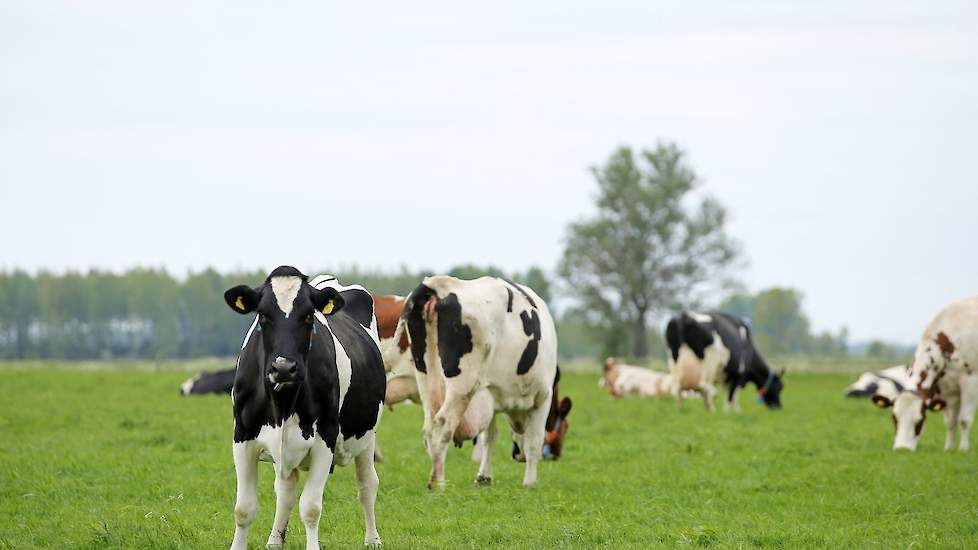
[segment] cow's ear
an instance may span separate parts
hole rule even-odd
[[[782,368],[778,371],[777,372],[777,377],[783,379],[786,373],[786,368]]]
[[[572,407],[572,400],[568,397],[564,397],[559,404],[558,409],[559,414],[563,417],[566,417],[569,413]]]
[[[247,314],[253,312],[258,306],[260,299],[260,294],[257,290],[245,285],[239,285],[227,290],[224,294],[224,298],[229,307],[236,312],[240,314]]]
[[[878,407],[882,409],[888,408],[892,406],[893,402],[888,398],[880,394],[874,394],[871,398],[872,402]]]
[[[322,289],[313,289],[311,298],[315,309],[327,316],[331,315],[342,309],[345,303],[343,298],[337,290],[331,287],[327,287]]]
[[[947,405],[946,401],[938,398],[934,398],[929,401],[927,405],[928,409],[935,412],[938,412],[944,409]]]

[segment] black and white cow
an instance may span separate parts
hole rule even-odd
[[[861,374],[858,380],[845,389],[846,397],[856,398],[869,397],[877,393],[890,396],[894,396],[908,389],[913,389],[915,384],[910,380],[908,367],[904,365],[898,365],[876,372],[865,372]]]
[[[556,354],[557,342],[554,324],[546,304],[529,288],[503,279],[484,277],[473,280],[462,280],[447,276],[427,277],[407,298],[401,325],[407,327],[424,414],[425,443],[432,465],[428,488],[444,486],[446,449],[451,440],[466,441],[485,431],[485,449],[492,450],[496,437],[494,414],[501,412],[507,414],[514,442],[525,457],[524,486],[533,486],[537,479],[537,465],[542,456],[557,369]],[[477,483],[490,483],[492,476],[492,451],[482,453]]]
[[[217,371],[200,373],[181,384],[180,389],[181,395],[201,395],[213,393],[222,394],[230,394],[232,390],[235,376],[235,368]]]
[[[952,450],[960,427],[959,451],[970,449],[970,432],[978,406],[978,296],[956,301],[942,308],[927,325],[916,349],[909,375],[914,387],[902,392],[895,398],[877,392],[872,398],[874,403],[881,408],[891,408],[895,427],[894,450],[915,450],[920,440],[928,411],[943,411],[946,431],[944,450]]]
[[[687,311],[669,320],[664,335],[669,349],[669,365],[686,360],[699,361],[704,383],[704,398],[709,409],[713,410],[712,398],[717,391],[711,386],[719,382],[721,373],[728,391],[724,404],[724,411],[732,409],[739,412],[739,405],[736,399],[736,392],[751,381],[758,389],[758,401],[773,409],[781,408],[781,393],[783,389],[783,369],[779,374],[770,368],[754,346],[748,325],[741,320],[727,314],[716,312],[705,314]]]
[[[258,461],[274,462],[277,508],[267,546],[282,547],[289,519],[295,500],[299,469],[309,471],[299,502],[300,516],[306,530],[306,550],[319,550],[319,527],[324,487],[334,464],[346,465],[355,460],[358,494],[365,518],[365,544],[380,544],[373,510],[379,483],[372,459],[385,390],[385,378],[371,296],[360,286],[342,287],[331,277],[318,277],[311,282],[296,268],[285,266],[274,269],[259,287],[237,286],[224,293],[227,304],[239,314],[258,313],[246,336],[238,360],[232,396],[234,417],[233,454],[237,477],[237,497],[234,511],[236,528],[231,550],[248,549],[248,531],[257,513]]]

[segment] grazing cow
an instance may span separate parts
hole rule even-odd
[[[375,525],[374,508],[378,484],[373,458],[375,433],[383,405],[385,382],[372,299],[361,286],[342,287],[332,277],[318,277],[311,282],[294,267],[282,266],[272,271],[263,284],[255,288],[240,284],[224,293],[227,304],[238,314],[258,313],[247,334],[238,359],[232,396],[234,416],[233,454],[237,478],[237,494],[234,512],[236,527],[231,549],[248,549],[248,530],[257,513],[258,460],[274,462],[277,509],[267,546],[282,547],[288,522],[295,500],[299,469],[309,471],[299,502],[300,516],[305,527],[307,550],[319,549],[318,531],[325,485],[333,466],[355,462],[358,493],[365,520],[365,544],[381,544]]]
[[[758,400],[772,410],[780,408],[784,371],[777,373],[769,367],[754,346],[749,328],[744,322],[729,315],[715,312],[707,314],[684,312],[669,320],[665,332],[665,339],[669,349],[670,371],[680,358],[699,361],[702,380],[701,386],[708,409],[714,411],[713,396],[716,392],[715,386],[721,373],[728,391],[724,404],[724,411],[732,409],[740,411],[735,393],[749,382],[754,383],[758,389]]]
[[[181,384],[180,391],[181,395],[201,395],[210,393],[225,394],[230,394],[232,390],[234,380],[235,368],[217,371],[200,373]]]
[[[603,368],[603,375],[600,381],[599,385],[607,388],[611,397],[616,399],[623,396],[656,397],[671,394],[674,376],[669,373],[660,372],[645,368],[620,363],[615,357],[608,357],[604,363]]]
[[[556,330],[547,306],[530,288],[502,279],[487,276],[469,281],[447,276],[427,277],[408,297],[402,317],[409,333],[421,400],[424,406],[424,430],[426,447],[432,463],[428,488],[443,486],[446,451],[450,439],[469,440],[486,429],[485,449],[492,449],[496,436],[495,424],[492,420],[496,412],[504,412],[508,418],[514,442],[527,458],[523,484],[530,487],[536,483],[538,463],[542,455],[556,372]],[[476,483],[491,483],[492,472],[491,452],[483,452]]]
[[[914,385],[909,376],[909,369],[904,365],[899,365],[876,372],[863,372],[857,381],[846,388],[846,397],[858,398],[865,397],[870,397],[878,392],[887,395],[895,396],[906,389],[913,389]]]
[[[958,427],[960,431],[959,451],[967,451],[970,445],[969,437],[978,404],[978,296],[951,303],[940,310],[927,326],[917,347],[910,370],[910,378],[916,389],[902,392],[894,399],[879,393],[873,395],[874,404],[882,408],[893,408],[893,417],[896,430],[893,448],[913,451],[919,443],[927,411],[944,411],[946,434],[944,450],[953,450]]]

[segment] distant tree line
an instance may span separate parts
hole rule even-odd
[[[236,355],[251,319],[233,314],[224,303],[223,291],[237,284],[260,284],[268,273],[257,271],[221,274],[211,268],[191,273],[184,278],[176,278],[163,269],[135,268],[120,274],[96,270],[58,274],[43,272],[33,275],[20,270],[0,272],[0,358],[53,358],[76,359],[149,358],[183,358]],[[362,284],[375,294],[408,294],[429,272],[413,272],[405,268],[392,272],[364,271],[353,267],[336,271],[319,271],[309,274],[332,273],[342,282]],[[535,267],[520,273],[505,274],[499,269],[464,265],[449,270],[452,275],[469,278],[484,274],[505,275],[531,286],[545,299],[550,300],[550,284],[543,271]]]
[[[738,286],[728,273],[738,260],[740,246],[725,233],[726,211],[718,201],[698,190],[700,182],[682,150],[673,143],[660,143],[654,148],[636,152],[626,146],[616,149],[604,164],[590,169],[597,185],[593,213],[568,225],[562,255],[553,282],[540,267],[508,274],[493,266],[458,265],[447,273],[467,280],[483,275],[505,276],[529,286],[550,303],[557,295],[561,307],[554,311],[560,335],[559,352],[564,357],[626,356],[641,359],[665,354],[659,325],[682,308],[719,309],[750,320],[759,349],[768,354],[813,354],[835,356],[847,354],[848,332],[814,334],[802,309],[802,293],[790,288],[773,288],[754,294],[730,291]],[[135,268],[121,274],[100,271],[28,274],[22,271],[0,272],[0,358],[182,358],[235,355],[250,319],[230,313],[223,302],[223,290],[240,283],[259,284],[267,274],[259,271],[221,274],[209,268],[177,279],[162,269]],[[330,272],[342,282],[362,284],[375,294],[407,294],[431,271],[402,269],[390,272],[345,268]],[[898,347],[875,341],[866,352],[882,357],[899,354]],[[707,307],[722,295],[731,295],[716,307]]]

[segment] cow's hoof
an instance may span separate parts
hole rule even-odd
[[[430,490],[440,490],[438,491],[444,490],[446,486],[446,482],[444,480],[436,481],[433,480],[428,482],[427,488]]]
[[[492,482],[492,478],[479,475],[475,480],[475,484],[479,486],[489,486]]]
[[[381,539],[378,537],[371,539],[365,539],[364,544],[365,547],[374,548],[380,548],[382,545]]]
[[[266,549],[267,550],[282,550],[284,547],[284,543],[267,543],[265,547]]]

